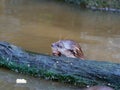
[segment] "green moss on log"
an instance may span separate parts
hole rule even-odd
[[[22,73],[23,74],[27,74],[36,77],[41,77],[46,79],[58,81],[66,83],[68,83],[80,86],[81,87],[97,85],[103,85],[110,86],[114,88],[116,88],[116,90],[119,90],[120,88],[120,64],[113,63],[101,61],[86,60],[82,60],[75,58],[62,57],[58,57],[41,54],[30,52],[29,53],[24,50],[21,48],[6,42],[0,42],[0,66],[3,67],[7,68],[16,72]]]
[[[3,67],[9,69],[18,73],[20,73],[30,75],[36,77],[40,77],[46,79],[57,81],[65,83],[73,84],[81,87],[84,87],[88,85],[91,85],[91,83],[90,83],[85,79],[82,78],[80,81],[80,78],[78,79],[69,75],[64,75],[56,74],[53,72],[52,72],[45,70],[39,69],[39,70],[33,67],[29,67],[29,66],[23,64],[19,64],[19,65],[15,63],[12,61],[12,62],[5,60],[2,58],[0,58],[0,67]],[[92,84],[93,86],[93,83]]]
[[[97,82],[98,81],[94,82],[96,81],[92,81],[88,79],[88,80],[85,78],[80,78],[79,76],[79,78],[69,75],[65,75],[57,74],[53,72],[47,71],[48,70],[37,69],[33,67],[29,67],[29,65],[21,64],[17,64],[17,63],[12,61],[12,62],[5,60],[2,58],[0,58],[0,67],[3,67],[16,72],[19,73],[30,75],[36,77],[38,77],[51,80],[55,81],[64,82],[62,83],[67,83],[81,87],[85,87],[89,85],[90,86],[102,84]],[[111,84],[110,86],[116,89],[117,90],[118,90],[119,86],[116,86]]]

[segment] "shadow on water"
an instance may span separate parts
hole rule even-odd
[[[51,54],[51,49],[50,47],[51,43],[56,41],[60,39],[72,39],[79,42],[80,43],[83,50],[87,59],[102,60],[104,60],[114,62],[120,62],[120,45],[120,14],[118,13],[103,12],[93,11],[78,9],[75,7],[71,7],[68,5],[61,3],[54,2],[51,0],[0,0],[0,40],[5,41],[7,41],[31,51],[42,53]],[[57,89],[56,85],[54,89],[48,89],[51,90],[60,90],[62,89]],[[65,87],[66,89],[64,90],[71,89]],[[2,77],[1,74],[0,77]],[[0,82],[3,83],[5,82]]]

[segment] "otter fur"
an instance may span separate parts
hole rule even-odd
[[[83,60],[84,60],[84,55],[80,45],[78,45],[80,44],[72,40],[59,40],[59,41],[52,43],[51,46],[53,55],[58,56],[65,55],[66,57],[79,58]]]

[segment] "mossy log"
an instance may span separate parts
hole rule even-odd
[[[119,90],[120,88],[120,64],[113,63],[102,61],[85,60],[81,60],[76,58],[60,57],[52,56],[41,54],[34,53],[28,52],[19,47],[13,45],[7,42],[0,42],[0,66],[3,67],[4,67],[17,72],[30,75],[37,77],[42,77],[42,78],[54,80],[74,84],[79,86],[84,87],[88,85],[90,86],[95,85],[105,85],[110,86],[114,88],[116,88],[116,90]]]

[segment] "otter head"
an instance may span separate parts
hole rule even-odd
[[[58,41],[54,43],[53,42],[51,46],[53,55],[58,56],[64,55],[68,57],[77,58],[79,58],[83,60],[84,58],[84,57],[83,53],[79,44],[72,40],[60,40]]]

